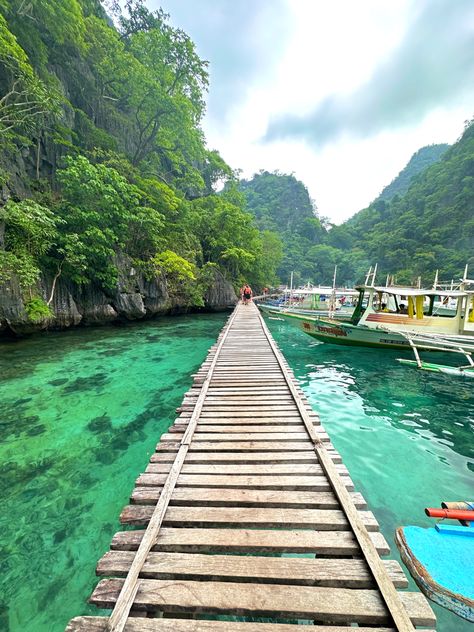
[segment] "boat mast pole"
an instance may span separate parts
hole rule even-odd
[[[376,263],[376,264],[373,271],[372,276],[372,287],[376,286],[375,285],[376,273],[377,273],[378,263]]]
[[[365,285],[368,285],[368,282],[370,277],[372,273],[372,267],[371,265],[366,276],[365,283]]]
[[[329,314],[331,317],[334,313],[336,309],[336,283],[337,269],[337,265],[335,265],[333,279],[331,298],[329,308]]]

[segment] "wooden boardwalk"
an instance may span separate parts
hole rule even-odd
[[[139,476],[129,504],[121,513],[121,523],[142,528],[116,533],[109,550],[98,563],[97,574],[103,577],[89,600],[101,608],[114,608],[111,617],[77,617],[69,622],[66,632],[297,632],[310,626],[319,632],[340,632],[355,624],[360,632],[408,631],[417,626],[435,626],[435,617],[425,598],[419,593],[396,591],[407,586],[407,580],[397,561],[380,561],[390,550],[361,494],[354,491],[353,482],[316,415],[311,409],[254,305],[238,305],[209,353],[182,404],[179,417],[158,444],[145,472]]]

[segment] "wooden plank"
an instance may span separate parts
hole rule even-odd
[[[294,405],[294,402],[291,396],[282,394],[278,395],[262,394],[254,393],[251,394],[211,396],[206,398],[206,407],[221,406],[235,406],[236,404],[251,405],[274,405],[278,404],[287,405]],[[185,398],[181,404],[185,406],[193,406],[195,402],[193,398]]]
[[[256,395],[286,395],[291,394],[286,383],[279,385],[273,385],[261,387],[257,386],[239,387],[216,387],[210,386],[209,391],[211,397],[221,397],[229,395],[239,396]],[[194,388],[189,393],[194,394],[198,392],[199,388]]]
[[[349,530],[349,525],[342,511],[336,510],[272,508],[207,507],[191,507],[169,506],[162,520],[163,525],[174,527],[184,526],[207,527],[213,526],[218,527],[257,528],[283,528],[300,529],[304,528],[322,530]],[[145,513],[151,507],[135,505],[129,505],[123,510],[120,519],[122,524],[137,524],[128,520],[129,512],[136,514],[137,510],[141,510]],[[368,530],[374,531],[378,530],[378,524],[371,511],[358,511],[364,524]],[[228,537],[232,536],[229,531]]]
[[[232,377],[226,378],[220,377],[213,379],[211,383],[214,388],[218,388],[219,386],[227,388],[235,388],[241,386],[249,386],[253,387],[264,386],[271,386],[272,388],[275,386],[285,386],[286,382],[283,377],[275,377],[266,377],[258,378]],[[199,384],[201,380],[197,379],[195,383]]]
[[[243,411],[250,412],[265,412],[267,413],[276,411],[280,414],[277,416],[282,416],[288,414],[284,411],[296,412],[299,417],[299,412],[293,402],[285,403],[279,403],[275,404],[269,403],[251,403],[243,401],[242,402],[230,403],[224,406],[220,405],[214,405],[212,406],[206,405],[203,409],[202,413],[205,417],[218,416],[217,413],[237,413],[241,414]]]
[[[360,555],[360,549],[354,536],[350,531],[344,531],[284,530],[247,529],[197,528],[162,528],[151,550],[156,551],[206,552],[210,553],[225,552],[254,553],[294,553],[325,555]],[[118,550],[136,550],[143,536],[143,530],[117,532],[112,539],[111,548]],[[390,551],[387,541],[380,532],[369,532],[374,545],[381,555],[387,555]]]
[[[339,503],[335,496],[332,492],[315,492],[311,491],[291,492],[278,490],[214,488],[176,488],[170,501],[170,505],[225,506],[289,507],[322,508],[339,508]],[[133,504],[148,505],[157,503],[162,488],[156,487],[136,487],[133,491],[130,499]],[[365,509],[366,503],[362,495],[354,492],[353,501],[358,508]]]
[[[307,632],[308,628],[306,625],[274,623],[222,621],[195,620],[185,619],[164,618],[154,619],[128,618],[123,632]],[[107,632],[107,625],[108,619],[104,617],[85,617],[73,618],[69,623],[66,632]],[[311,627],[311,632],[347,632],[347,626],[323,626],[317,625]],[[356,632],[396,632],[393,628],[369,627],[358,627]],[[433,630],[424,630],[424,632],[436,632]]]
[[[261,417],[257,416],[253,417],[227,417],[222,413],[220,417],[209,419],[210,418],[201,419],[201,425],[246,425],[245,432],[252,431],[252,432],[259,431],[247,426],[273,425],[271,424],[282,425],[293,424],[290,432],[298,431],[302,433],[300,418],[294,417],[289,418],[285,416],[279,417]],[[187,419],[179,417],[174,424],[181,425],[182,432],[187,425]],[[323,429],[320,424],[315,424],[315,432],[328,436]],[[261,432],[268,432],[268,428],[263,428]],[[282,432],[279,428],[277,432]],[[168,436],[166,432],[163,436]],[[220,431],[217,429],[212,432]],[[304,433],[306,431],[303,425]],[[180,430],[176,427],[176,431]],[[308,438],[306,432],[305,437]],[[169,439],[161,439],[164,441]]]
[[[236,452],[232,453],[226,452],[221,452],[216,450],[215,452],[188,452],[186,459],[186,464],[193,463],[234,463],[238,464],[247,463],[265,463],[269,464],[278,463],[287,463],[314,464],[318,462],[314,451],[310,451],[288,452],[285,450],[269,452]],[[150,462],[169,462],[174,460],[173,451],[169,452],[157,452],[152,454],[150,458]],[[340,455],[336,452],[332,451],[332,457],[334,462],[338,464],[342,462]]]
[[[296,476],[276,475],[220,475],[180,474],[177,480],[177,486],[184,487],[232,488],[296,490],[328,491],[332,488],[325,476],[312,475],[308,476],[300,475]],[[161,486],[166,482],[167,474],[144,473],[137,478],[136,484],[140,486]],[[350,478],[346,475],[343,480],[347,488],[352,491],[354,486]]]
[[[158,610],[165,612],[201,612],[239,616],[254,616],[310,619],[338,623],[355,622],[371,624],[385,624],[389,618],[386,607],[378,591],[365,589],[355,590],[336,588],[225,582],[147,580],[140,580],[135,602],[136,607],[151,611]],[[401,603],[413,624],[426,626],[435,624],[435,618],[426,600],[420,593],[399,593]],[[89,601],[99,607],[106,608],[114,606],[124,580],[104,579],[98,585]]]
[[[284,433],[274,432],[267,432],[255,433],[250,431],[241,433],[224,433],[214,432],[200,433],[197,428],[192,439],[194,443],[203,441],[207,442],[214,441],[222,442],[231,441],[238,441],[242,442],[251,441],[266,441],[270,442],[281,441],[303,441],[307,440],[307,432],[301,432]],[[176,436],[180,434],[178,431],[174,433],[165,433],[162,437],[162,441],[171,441],[176,440]]]
[[[239,464],[237,468],[235,464],[208,464],[190,463],[186,460],[181,470],[183,474],[197,474],[210,475],[214,474],[223,475],[241,475],[246,474],[255,475],[259,474],[264,475],[278,474],[293,475],[323,475],[322,467],[316,463],[300,463],[296,462],[284,463],[249,463]],[[159,462],[150,462],[146,469],[146,473],[166,473],[170,470],[171,464]],[[339,473],[349,475],[346,465],[341,464],[337,466]]]
[[[259,441],[250,441],[246,442],[232,441],[222,441],[217,444],[214,442],[209,442],[203,441],[197,442],[190,446],[190,452],[195,451],[201,452],[206,451],[214,452],[217,451],[241,452],[262,451],[274,452],[291,451],[302,451],[307,452],[312,446],[311,440],[305,441],[293,441],[281,442],[275,441],[271,442]],[[157,451],[176,451],[180,443],[166,442],[161,442],[156,447]]]
[[[361,588],[370,588],[374,586],[374,580],[364,560],[358,559],[322,559],[219,555],[188,554],[182,553],[151,552],[143,566],[140,576],[144,578],[162,579],[219,580],[227,579],[231,581],[277,583],[292,585],[325,586]],[[99,560],[96,571],[98,576],[124,576],[130,567],[135,553],[129,551],[109,551]],[[391,579],[398,588],[408,587],[408,582],[398,562],[394,560],[387,560],[384,564]]]
[[[235,426],[242,426],[242,432],[285,432],[284,426],[288,426],[288,432],[299,432],[306,431],[300,419],[295,417],[291,418],[282,417],[282,418],[269,417],[226,418],[224,413],[222,418],[202,419],[197,428],[202,432],[202,426],[207,429],[203,431],[216,432],[221,432],[222,426],[229,426],[229,432],[235,432]],[[188,419],[180,416],[175,420],[173,424],[168,430],[168,432],[174,432],[185,431],[188,424]],[[314,424],[317,432],[326,434],[319,421],[316,419]],[[268,426],[275,426],[274,430],[268,428]]]
[[[289,463],[314,464],[318,462],[314,451],[289,452],[282,450],[283,451],[271,452],[232,453],[216,451],[212,453],[204,452],[188,452],[186,459],[186,464],[195,463],[199,463],[203,464],[208,463],[235,463],[239,464],[246,463],[265,463],[269,464],[276,463]],[[164,452],[156,452],[151,455],[150,462],[170,462],[174,461],[173,452],[168,453]],[[339,464],[342,460],[339,454],[333,453]]]
[[[197,431],[201,433],[206,432],[218,433],[233,432],[256,432],[260,433],[273,432],[300,432],[306,429],[298,419],[292,423],[288,420],[276,423],[268,419],[265,424],[260,424],[260,419],[256,420],[249,419],[243,423],[240,421],[236,422],[228,420],[206,420],[198,424]],[[169,432],[175,432],[183,431],[187,424],[179,421],[169,428]]]
[[[300,414],[298,410],[294,408],[290,410],[284,410],[284,411],[277,409],[273,410],[267,409],[258,410],[240,409],[241,410],[220,412],[212,410],[203,412],[201,416],[202,419],[213,418],[235,418],[233,417],[239,418],[250,417],[254,418],[259,416],[266,417],[277,417],[279,418],[284,417],[288,418],[295,417],[300,418]]]

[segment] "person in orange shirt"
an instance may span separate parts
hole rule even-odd
[[[252,301],[252,291],[251,287],[247,284],[242,288],[242,298],[243,302],[245,305],[250,304],[248,303]]]

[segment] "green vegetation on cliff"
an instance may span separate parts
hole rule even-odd
[[[117,3],[110,3],[114,24],[98,0],[47,0],[31,3],[20,0],[0,0],[0,205],[0,282],[19,282],[26,300],[50,304],[59,277],[83,286],[93,284],[107,292],[116,285],[120,271],[117,262],[124,257],[149,278],[165,274],[170,295],[179,296],[182,304],[201,305],[212,265],[237,286],[244,278],[257,286],[273,282],[280,254],[277,237],[268,230],[261,232],[245,210],[243,197],[236,191],[234,173],[217,152],[207,149],[200,125],[204,112],[208,75],[207,62],[200,59],[190,38],[181,29],[173,28],[162,11],[149,12],[142,0],[126,0],[122,13]],[[39,296],[38,280],[42,274],[53,280],[50,296]],[[225,194],[216,194],[217,183],[227,183]]]
[[[383,189],[377,200],[389,201],[396,195],[403,196],[408,190],[414,178],[420,173],[433,164],[439,161],[441,157],[449,148],[449,144],[434,144],[422,148],[415,153],[407,164],[393,181]]]
[[[258,228],[278,234],[281,240],[283,252],[283,258],[278,269],[278,273],[282,282],[287,282],[292,271],[296,273],[295,280],[298,282],[313,278],[318,259],[318,250],[325,237],[326,229],[318,215],[315,204],[311,199],[304,184],[292,175],[262,171],[249,180],[242,180],[239,186],[246,199],[248,211],[255,217]]]
[[[474,123],[467,124],[462,138],[443,154],[439,161],[430,166],[414,178],[406,194],[402,197],[396,196],[389,202],[378,200],[342,225],[351,239],[351,252],[356,246],[363,249],[371,262],[378,262],[382,274],[389,273],[395,275],[398,282],[410,282],[421,276],[427,282],[434,277],[436,269],[440,269],[440,277],[445,279],[460,278],[465,264],[474,265]]]

